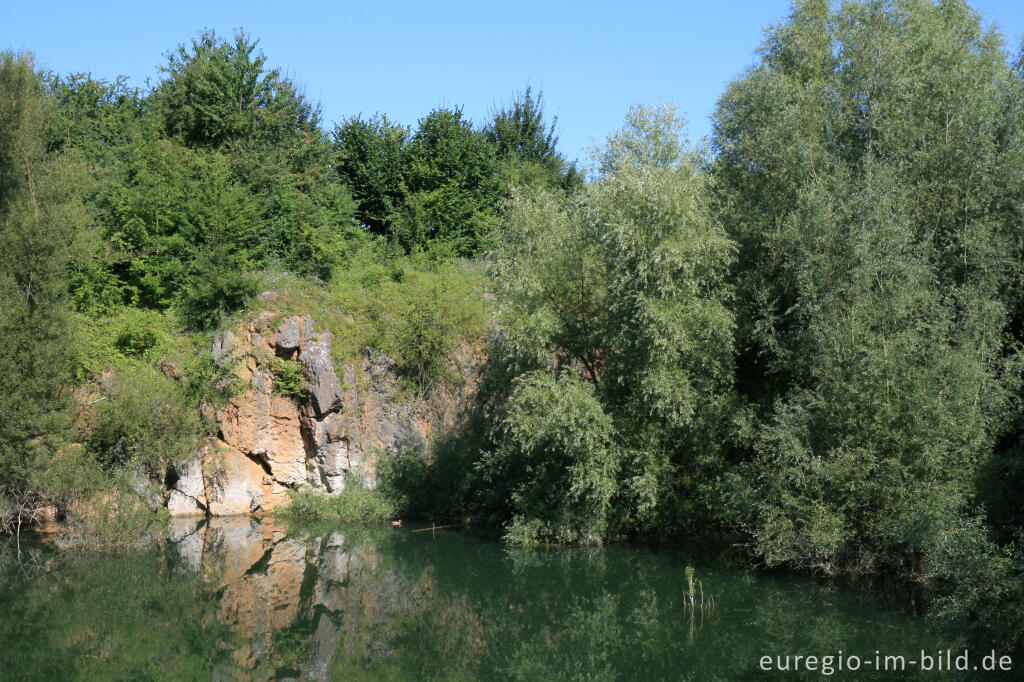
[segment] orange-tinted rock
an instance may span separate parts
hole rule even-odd
[[[274,479],[285,485],[293,485],[306,481],[306,452],[302,435],[302,427],[298,407],[287,397],[250,390],[227,405],[220,413],[220,425],[224,441],[241,452],[261,459],[267,464]]]
[[[203,451],[201,475],[190,477],[198,483],[190,486],[180,471],[176,482],[167,482],[167,503],[172,515],[207,513],[214,516],[271,511],[289,502],[288,490],[306,483],[333,495],[341,493],[349,477],[369,486],[375,485],[377,450],[394,453],[406,447],[424,448],[432,434],[453,427],[473,391],[471,380],[461,390],[443,388],[427,400],[404,399],[395,363],[382,353],[366,348],[359,361],[344,366],[344,383],[338,380],[331,351],[332,335],[325,331],[317,332],[310,316],[282,317],[278,311],[268,310],[217,337],[210,352],[245,384],[245,390],[216,414],[221,436]],[[309,394],[299,401],[274,393],[276,357],[301,362]],[[455,359],[460,371],[469,377],[474,358]],[[268,304],[277,299],[272,296],[263,298]]]

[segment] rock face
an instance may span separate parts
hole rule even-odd
[[[400,400],[394,363],[382,354],[366,349],[358,362],[345,365],[341,382],[335,370],[329,331],[317,332],[310,316],[283,317],[267,311],[254,320],[216,337],[210,353],[220,364],[230,363],[245,389],[216,414],[219,436],[210,439],[195,459],[172,466],[166,475],[167,506],[172,516],[206,515],[221,516],[267,512],[288,502],[287,489],[310,484],[328,494],[340,494],[347,479],[372,487],[376,481],[376,461],[380,452],[395,452],[408,446],[424,448],[431,432],[431,418],[421,416],[427,409],[408,400]],[[299,363],[306,386],[306,396],[297,400],[277,392],[274,371],[282,361]],[[441,414],[440,422],[450,422],[449,415]]]

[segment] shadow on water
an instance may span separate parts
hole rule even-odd
[[[134,553],[111,555],[63,555],[37,543],[18,560],[12,552],[0,550],[0,669],[3,679],[578,679],[582,680],[679,679],[707,680],[764,679],[758,663],[763,655],[834,655],[840,650],[873,659],[875,651],[908,656],[953,645],[927,634],[921,621],[871,593],[840,588],[806,578],[766,575],[676,552],[621,546],[592,549],[510,549],[488,540],[450,531],[419,533],[387,527],[286,525],[283,521],[239,519],[175,520],[164,546]],[[688,596],[686,566],[690,564],[713,608],[693,607]],[[856,679],[872,679],[864,669]]]

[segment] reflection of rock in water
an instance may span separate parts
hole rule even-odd
[[[171,538],[179,554],[182,569],[197,574],[220,588],[219,619],[242,636],[240,648],[233,652],[233,659],[253,677],[296,676],[306,679],[328,679],[336,653],[368,664],[394,652],[396,614],[425,611],[428,601],[423,589],[412,587],[391,568],[383,566],[371,544],[353,552],[342,533],[299,539],[287,538],[284,527],[272,519],[258,520],[246,517],[172,520]]]

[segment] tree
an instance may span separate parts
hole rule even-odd
[[[1003,333],[1016,286],[1012,277],[1019,230],[1020,145],[1006,85],[1012,78],[997,34],[982,31],[977,15],[961,1],[934,3],[917,1],[847,3],[835,10],[825,0],[797,2],[788,20],[768,32],[757,64],[728,87],[715,114],[715,175],[724,224],[739,247],[736,265],[737,382],[757,421],[754,437],[742,444],[753,461],[739,477],[754,503],[745,522],[758,551],[771,563],[783,562],[833,571],[891,568],[915,574],[947,528],[969,515],[979,461],[1001,429],[1012,373],[1003,372]]]
[[[548,125],[544,122],[543,103],[543,93],[533,96],[531,88],[527,87],[526,91],[516,96],[510,105],[501,107],[482,131],[495,148],[497,159],[506,165],[505,174],[513,179],[528,177],[523,167],[538,169],[543,180],[553,186],[568,190],[577,188],[582,182],[582,178],[577,171],[574,163],[569,163],[557,149],[558,138],[556,134],[557,117]]]
[[[190,48],[180,44],[161,69],[166,75],[153,94],[154,105],[162,117],[167,134],[190,145],[217,146],[232,143],[242,143],[273,146],[296,138],[302,131],[309,135],[318,125],[319,111],[308,103],[293,82],[276,69],[266,69],[267,60],[255,41],[242,31],[236,31],[232,41],[221,39],[212,31],[204,31],[192,40]]]
[[[74,189],[78,181],[74,165],[63,156],[46,153],[46,128],[54,110],[30,56],[1,52],[0,57],[0,338],[0,475],[0,495],[24,491],[57,448],[69,424],[68,405],[72,341],[68,333],[66,266],[74,245],[75,231],[86,221]]]
[[[377,234],[386,235],[391,233],[393,216],[405,202],[403,174],[410,133],[407,128],[389,121],[386,116],[380,115],[364,121],[360,116],[350,118],[334,128],[333,152],[334,165],[343,183],[350,189],[357,204],[356,218]]]
[[[190,149],[167,139],[149,139],[123,148],[122,177],[105,192],[101,200],[108,229],[107,237],[117,254],[114,269],[123,282],[130,304],[165,310],[176,302],[195,253],[211,243],[219,243],[246,262],[257,245],[256,233],[260,207],[255,197],[233,177],[228,158],[217,152]]]
[[[492,486],[521,491],[513,496],[515,522],[513,539],[536,535],[549,539],[594,542],[614,532],[638,533],[676,530],[712,518],[711,481],[723,472],[722,444],[732,409],[732,315],[725,305],[729,291],[724,281],[734,248],[711,213],[709,178],[682,152],[672,160],[666,155],[618,164],[574,196],[539,188],[518,190],[503,213],[492,267],[504,335],[491,353],[496,366],[518,366],[511,374],[543,378],[521,379],[531,392],[500,396],[489,412],[496,455],[484,457],[477,468]],[[602,461],[599,488],[610,496],[561,510],[556,523],[539,501],[541,488],[551,494],[567,484],[535,480],[545,469],[538,465],[507,469],[508,453],[518,447],[527,462],[541,452],[553,461]],[[510,423],[540,423],[560,412],[588,414],[592,422],[605,424],[606,434],[592,442],[571,431],[533,451],[532,439]],[[639,147],[652,130],[628,127],[609,138],[607,154]],[[575,512],[588,519],[588,531],[561,524]],[[679,130],[675,118],[662,119],[666,131]],[[653,109],[633,109],[649,120]],[[548,399],[563,392],[566,402]],[[583,454],[583,443],[598,449]]]
[[[598,163],[598,173],[608,174],[627,167],[640,168],[667,168],[677,166],[684,157],[687,143],[684,132],[686,123],[676,112],[674,104],[662,102],[651,106],[632,105],[627,112],[624,127],[608,136],[603,147],[594,150],[594,156]]]
[[[432,242],[443,243],[457,255],[466,256],[479,252],[487,242],[498,189],[494,149],[463,115],[460,109],[439,108],[422,119],[408,146],[403,181],[408,192],[406,204],[395,217],[393,230],[395,239],[409,251],[424,249]]]

